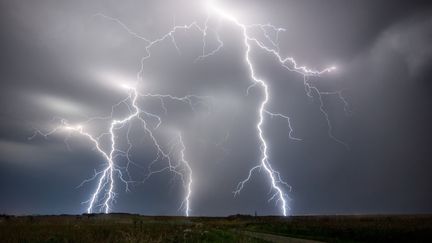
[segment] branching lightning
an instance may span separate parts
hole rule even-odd
[[[185,158],[185,152],[186,148],[183,141],[182,137],[179,133],[173,147],[180,147],[177,163],[174,162],[172,149],[168,152],[164,151],[163,147],[158,141],[152,130],[157,129],[161,122],[161,117],[140,109],[137,102],[138,98],[157,98],[161,103],[163,109],[166,113],[167,111],[164,101],[166,99],[183,102],[194,108],[193,98],[200,99],[203,97],[190,95],[183,97],[178,97],[170,95],[146,94],[139,94],[137,88],[121,85],[129,90],[129,96],[112,107],[112,114],[108,117],[98,117],[92,118],[82,123],[85,124],[95,120],[113,119],[114,109],[122,103],[127,104],[128,100],[131,107],[129,115],[121,119],[115,119],[111,121],[108,132],[95,136],[90,133],[85,131],[83,125],[71,125],[64,119],[60,120],[61,124],[50,131],[44,132],[37,130],[30,139],[34,138],[37,134],[47,137],[62,130],[70,133],[73,132],[81,135],[91,141],[98,152],[106,160],[106,165],[104,169],[100,171],[96,171],[93,177],[83,181],[80,186],[93,180],[97,179],[97,183],[96,188],[88,201],[84,202],[88,204],[87,211],[89,213],[100,211],[107,213],[111,211],[112,205],[116,195],[115,189],[117,178],[125,185],[125,190],[129,192],[129,184],[137,181],[131,181],[128,169],[130,163],[136,164],[130,158],[130,152],[132,144],[127,136],[128,148],[125,152],[117,148],[115,131],[125,126],[134,120],[140,121],[144,130],[149,137],[157,151],[157,155],[148,168],[148,174],[143,180],[148,179],[151,175],[165,171],[169,171],[174,173],[180,177],[186,190],[186,194],[182,203],[186,216],[189,216],[190,210],[190,199],[192,192],[192,170],[188,162]],[[108,151],[104,150],[100,141],[107,134],[110,139],[110,147]],[[151,165],[164,159],[168,164],[161,169],[154,171]],[[128,162],[125,168],[115,164],[115,159],[120,156],[125,157]],[[155,118],[158,122],[154,128],[150,127],[148,122],[145,117]],[[128,128],[128,137],[130,132]]]
[[[247,91],[258,84],[264,92],[264,97],[259,107],[258,111],[259,119],[256,125],[258,136],[261,144],[260,148],[261,154],[260,164],[251,168],[246,179],[240,182],[234,192],[235,195],[241,192],[244,186],[250,179],[254,171],[258,169],[264,169],[270,180],[272,188],[273,194],[270,198],[270,200],[277,198],[276,203],[280,203],[280,207],[283,215],[286,216],[288,212],[288,202],[289,198],[286,192],[282,188],[292,189],[286,182],[282,180],[279,172],[272,168],[269,159],[267,142],[264,135],[263,126],[266,114],[272,117],[278,117],[286,120],[289,128],[289,137],[294,140],[300,140],[292,135],[293,130],[288,116],[278,113],[273,113],[267,110],[267,104],[270,98],[268,85],[266,81],[256,76],[256,72],[252,62],[250,53],[253,45],[270,54],[276,58],[280,65],[290,71],[293,71],[303,75],[305,87],[309,96],[312,96],[309,90],[313,89],[317,92],[320,103],[320,109],[326,119],[328,126],[328,133],[330,137],[336,141],[345,145],[342,141],[336,138],[332,133],[332,127],[327,112],[325,111],[321,95],[325,94],[307,82],[307,76],[318,76],[324,73],[331,72],[337,68],[331,67],[319,71],[310,69],[304,66],[299,66],[293,57],[283,57],[279,52],[279,47],[278,40],[280,32],[285,30],[274,26],[270,24],[264,25],[259,24],[249,25],[243,24],[229,12],[217,5],[213,0],[208,3],[209,13],[217,16],[233,24],[239,28],[242,34],[245,48],[246,49],[244,58],[250,73],[250,77],[253,82],[251,86],[248,87]],[[268,46],[256,38],[252,37],[249,33],[249,29],[257,27],[261,29],[266,39],[270,42],[272,46]],[[272,40],[265,29],[268,28],[276,32],[276,40]],[[346,100],[342,99],[344,103],[346,108]],[[343,97],[339,91],[339,97]]]
[[[289,138],[297,141],[302,140],[294,135],[290,117],[284,114],[270,111],[267,104],[271,98],[268,81],[257,76],[255,66],[252,59],[251,52],[254,47],[275,58],[279,65],[287,70],[302,75],[306,94],[311,98],[318,97],[321,112],[327,124],[329,137],[337,142],[347,146],[344,142],[334,136],[329,116],[325,109],[322,95],[335,95],[342,101],[346,113],[350,113],[349,106],[341,91],[327,92],[320,91],[315,85],[308,81],[308,77],[316,77],[334,71],[336,67],[331,67],[321,70],[314,70],[300,65],[291,57],[284,57],[280,54],[279,41],[279,36],[285,29],[276,27],[270,24],[256,24],[248,25],[244,24],[230,12],[223,8],[214,1],[208,1],[206,5],[207,11],[207,17],[202,25],[196,21],[186,25],[175,25],[165,34],[153,40],[144,37],[132,30],[120,20],[100,13],[94,16],[112,21],[133,37],[144,42],[145,53],[141,58],[137,75],[138,82],[143,81],[145,61],[151,57],[152,48],[165,41],[170,41],[180,55],[181,51],[174,37],[179,30],[186,31],[193,29],[199,31],[202,36],[202,54],[195,59],[195,63],[217,54],[224,46],[224,42],[220,37],[217,29],[212,29],[209,22],[213,17],[235,26],[241,35],[244,48],[244,60],[249,72],[249,76],[252,83],[246,90],[247,94],[251,88],[257,87],[264,93],[257,110],[258,119],[256,125],[256,129],[261,154],[259,163],[250,169],[246,178],[238,183],[233,195],[239,194],[250,179],[255,171],[264,171],[270,182],[272,194],[268,201],[275,200],[279,206],[282,215],[288,215],[289,209],[289,200],[288,192],[292,189],[282,178],[279,172],[270,164],[269,148],[264,129],[266,117],[282,119],[287,122]],[[186,157],[186,147],[180,132],[176,135],[174,141],[169,149],[164,148],[154,134],[154,130],[158,128],[162,122],[161,116],[144,110],[139,107],[137,100],[142,98],[159,99],[163,113],[167,113],[166,100],[182,102],[190,106],[193,111],[196,104],[209,97],[191,95],[180,97],[167,94],[141,94],[136,87],[122,86],[130,93],[126,98],[113,106],[112,111],[121,104],[126,104],[130,112],[127,116],[121,119],[114,119],[113,111],[109,117],[96,117],[77,125],[71,125],[65,120],[61,118],[61,125],[48,132],[37,131],[33,137],[38,134],[47,137],[62,130],[79,134],[92,142],[97,152],[104,158],[106,165],[102,170],[96,171],[93,177],[85,180],[83,184],[97,179],[96,187],[87,202],[87,212],[91,213],[97,211],[110,212],[116,196],[117,179],[125,186],[125,190],[129,192],[129,185],[134,182],[129,174],[129,164],[135,164],[129,156],[133,145],[127,136],[128,149],[124,152],[118,148],[116,141],[116,131],[128,125],[128,136],[130,132],[130,125],[132,121],[139,121],[157,151],[156,156],[147,168],[148,172],[142,181],[146,180],[155,173],[170,171],[181,178],[186,193],[181,205],[188,217],[191,211],[190,202],[192,194],[192,169]],[[110,119],[111,123],[107,132],[96,136],[85,130],[85,123],[99,119],[103,120]],[[210,32],[214,34],[217,45],[214,49],[208,50],[207,39]],[[100,141],[105,136],[110,136],[110,149],[104,149]],[[128,162],[125,167],[119,166],[116,162],[117,157],[125,157]],[[160,169],[154,170],[152,165],[163,160],[168,164]],[[264,37],[260,39],[252,34],[252,30],[259,30]],[[151,126],[149,121],[153,119],[157,121],[155,126]]]

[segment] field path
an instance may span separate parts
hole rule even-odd
[[[277,235],[265,233],[253,232],[248,231],[244,231],[245,234],[249,236],[267,241],[277,243],[322,243],[322,241],[319,241],[304,239],[290,237]]]

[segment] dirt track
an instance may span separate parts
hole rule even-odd
[[[304,239],[289,237],[271,234],[246,231],[244,233],[249,236],[267,241],[277,243],[319,243],[323,241],[317,241]]]

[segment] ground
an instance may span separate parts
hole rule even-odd
[[[85,214],[83,215],[36,216],[23,216],[19,217],[4,215],[0,215],[0,242],[296,242],[300,243],[323,242],[432,242],[432,215],[376,216],[302,216],[280,217],[272,216],[258,217],[239,215],[227,217],[160,217],[125,214]]]

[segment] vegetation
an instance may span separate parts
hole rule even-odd
[[[77,216],[70,215],[50,216],[25,216],[19,217],[0,215],[0,242],[7,242],[267,242],[255,232],[296,238],[309,239],[330,242],[432,242],[432,216],[306,216],[284,217],[257,217],[236,215],[225,218],[195,217],[155,217],[125,214],[85,214]]]

